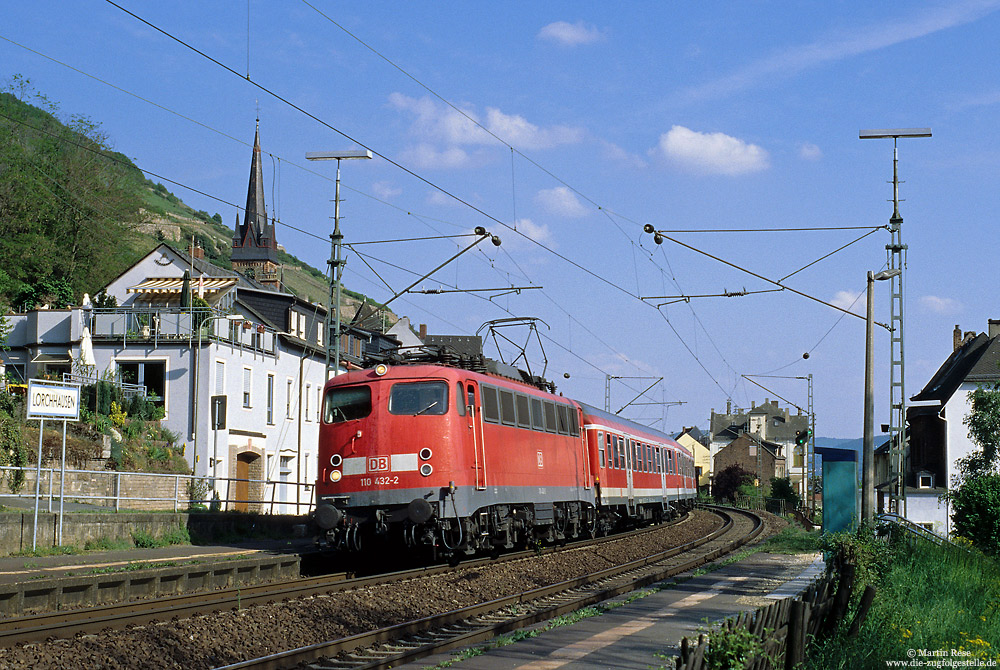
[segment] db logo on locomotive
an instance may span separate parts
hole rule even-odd
[[[386,472],[390,470],[390,460],[388,456],[380,456],[376,457],[368,457],[368,472]]]

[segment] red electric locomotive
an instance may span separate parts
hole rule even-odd
[[[315,519],[320,547],[360,550],[376,539],[398,541],[409,547],[428,546],[438,555],[457,557],[508,548],[534,541],[553,542],[609,530],[626,517],[655,522],[670,513],[671,505],[694,495],[693,473],[688,452],[658,432],[551,393],[522,380],[437,364],[380,365],[340,375],[326,383],[323,402]]]

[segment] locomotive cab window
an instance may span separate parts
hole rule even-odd
[[[464,416],[466,412],[466,408],[464,402],[464,385],[460,382],[456,382],[456,409],[459,415],[460,416]]]
[[[337,423],[363,418],[369,415],[372,409],[371,390],[368,386],[331,387],[326,394],[323,405],[323,422],[328,424]]]
[[[396,415],[442,415],[447,413],[448,407],[448,384],[444,382],[416,382],[394,384],[390,392],[389,405],[389,413]]]

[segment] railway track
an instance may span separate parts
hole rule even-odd
[[[104,607],[54,612],[0,620],[0,648],[21,643],[71,637],[80,634],[94,634],[102,631],[245,608],[253,606],[384,584],[399,580],[419,578],[452,571],[453,567],[441,565],[363,577],[353,577],[344,572],[300,579],[290,582],[272,583],[113,604]],[[486,558],[463,561],[462,567],[483,566],[535,556],[536,550],[506,554],[497,559]],[[620,539],[684,523],[689,518],[687,514],[670,524],[637,530],[613,536],[613,540]],[[597,544],[612,538],[600,538],[573,543],[569,548],[579,548]],[[543,548],[542,554],[566,550],[557,547]]]
[[[737,510],[712,508],[726,519],[724,526],[706,537],[652,556],[564,582],[530,590],[500,599],[336,640],[320,643],[222,667],[218,670],[279,670],[305,666],[318,670],[376,670],[393,667],[434,654],[479,643],[500,635],[569,613],[679,574],[726,554],[754,539],[763,531],[763,520],[753,513]]]

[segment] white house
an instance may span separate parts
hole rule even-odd
[[[969,394],[981,385],[1000,381],[1000,320],[989,320],[987,333],[963,332],[955,326],[953,352],[918,394],[912,397],[914,404],[908,408],[909,446],[905,469],[906,516],[912,521],[942,534],[951,534],[950,510],[947,501],[941,498],[954,484],[958,461],[977,449],[968,436],[968,429],[964,422],[971,410]],[[877,455],[876,480],[884,482],[888,471],[884,446]]]

